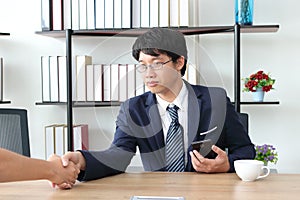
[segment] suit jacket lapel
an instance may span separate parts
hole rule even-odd
[[[155,157],[156,157],[155,161],[157,162],[156,164],[152,163],[151,166],[159,166],[162,168],[160,170],[165,167],[165,145],[163,131],[161,119],[157,105],[157,101],[154,94],[150,93],[149,94],[146,103],[146,107],[147,107],[150,120],[151,131],[150,135],[154,135],[154,141],[156,142],[156,146],[160,148],[154,152],[152,152]],[[159,170],[157,168],[153,170]]]
[[[160,129],[161,131],[162,129],[162,124],[159,112],[157,105],[157,102],[154,94],[151,93],[150,92],[146,101],[146,108],[147,108],[150,120],[150,125],[152,129],[152,131],[151,135],[153,135],[153,133],[158,133]],[[159,137],[159,140],[161,136],[163,139],[163,135],[162,133]],[[161,143],[161,141],[158,141],[158,143]]]
[[[215,87],[208,87],[208,94],[210,98],[211,113],[210,120],[209,124],[207,124],[207,129],[205,133],[199,137],[197,136],[198,139],[211,139],[215,145],[216,141],[217,142],[220,136],[223,129],[224,124],[226,115],[226,95],[225,91]],[[199,130],[201,110],[201,105],[203,102],[201,99],[202,93],[195,88],[193,88],[190,84],[186,84],[189,91],[189,110],[188,123],[189,145],[194,140],[197,134],[202,134],[197,130]]]
[[[184,81],[186,85],[188,92],[189,96],[188,94],[188,148],[195,138],[197,134],[200,120],[201,107],[202,101],[199,97],[201,96],[201,93],[194,90],[190,84],[185,81]]]

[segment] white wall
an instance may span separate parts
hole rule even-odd
[[[255,1],[254,24],[280,24],[280,30],[276,33],[243,34],[242,39],[242,76],[244,77],[261,68],[271,73],[276,80],[275,90],[266,94],[266,100],[279,100],[281,105],[260,105],[242,106],[242,111],[250,113],[250,136],[255,144],[271,143],[277,147],[279,155],[279,160],[276,167],[280,173],[300,173],[300,158],[297,147],[300,136],[297,126],[299,120],[300,106],[296,102],[300,97],[300,84],[297,84],[300,64],[299,56],[300,50],[299,22],[300,14],[296,9],[300,6],[300,2],[293,0],[280,1],[276,0]],[[1,104],[1,107],[20,107],[28,109],[29,115],[31,152],[33,157],[44,158],[44,138],[43,127],[49,124],[66,122],[66,110],[64,106],[38,106],[34,103],[41,101],[40,56],[45,55],[65,55],[65,44],[63,38],[58,39],[35,34],[40,28],[40,0],[0,0],[0,32],[9,32],[12,36],[0,36],[0,56],[4,58],[5,69],[5,85],[4,98],[13,102],[6,105]],[[229,96],[233,98],[233,34],[217,34],[213,35],[200,36],[200,51],[201,55],[200,68],[202,75],[208,84],[226,87]],[[74,122],[79,123],[89,123],[91,136],[90,140],[92,149],[102,149],[108,146],[113,136],[115,119],[118,111],[118,107],[109,107],[105,108],[74,108]],[[95,62],[101,63],[117,61],[131,62],[130,51],[133,39],[89,38],[80,38],[75,40],[74,54],[92,54]],[[234,21],[234,0],[200,0],[199,20],[201,25],[232,25]],[[250,98],[250,94],[243,93],[241,98],[245,100]],[[193,53],[189,53],[193,60]]]

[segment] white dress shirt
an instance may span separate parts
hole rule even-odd
[[[167,141],[166,140],[168,129],[171,123],[171,118],[169,114],[166,110],[168,106],[173,104],[179,107],[178,112],[178,114],[179,122],[183,129],[184,141],[184,145],[185,155],[187,155],[188,141],[188,120],[187,122],[188,116],[188,91],[184,82],[183,85],[178,95],[175,100],[171,103],[164,100],[157,95],[156,96],[158,104],[158,108],[162,123],[165,143]],[[185,156],[185,162],[187,162],[187,156]]]

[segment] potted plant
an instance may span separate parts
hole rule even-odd
[[[274,89],[273,86],[275,82],[275,79],[272,79],[269,73],[268,74],[263,71],[264,70],[260,70],[255,73],[250,75],[249,77],[241,79],[244,81],[244,87],[242,91],[245,92],[253,92],[254,95],[253,96],[254,101],[263,101],[264,94],[265,92],[269,92],[270,90]]]
[[[264,162],[264,165],[268,165],[269,162],[272,163],[276,164],[278,160],[278,154],[275,147],[272,145],[268,144],[264,144],[262,145],[256,145],[255,147],[256,153],[255,160],[259,160]]]

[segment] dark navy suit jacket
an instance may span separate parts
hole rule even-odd
[[[124,172],[135,154],[138,146],[143,166],[145,171],[164,171],[165,167],[165,145],[161,120],[158,110],[156,96],[149,91],[139,96],[129,99],[122,104],[117,118],[115,135],[112,145],[107,150],[101,151],[81,151],[86,160],[86,170],[80,173],[78,180],[90,180],[99,178]],[[219,148],[227,151],[230,164],[230,172],[234,171],[233,161],[237,159],[253,159],[255,155],[254,146],[251,141],[246,130],[243,126],[240,119],[228,97],[224,89],[212,87],[195,86],[185,82],[188,90],[188,128],[187,132],[188,136],[188,148],[187,152],[191,151],[191,142],[210,138]],[[185,171],[195,171],[192,166],[189,153],[187,153],[187,162]]]

